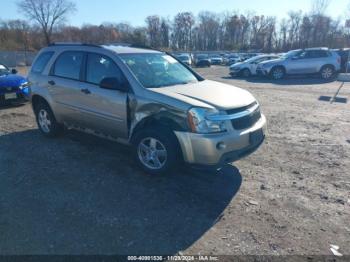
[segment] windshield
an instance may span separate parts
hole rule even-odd
[[[186,68],[175,59],[168,55],[160,53],[147,53],[145,54],[121,54],[120,57],[124,62],[131,70],[144,87],[149,88],[153,88],[198,82],[198,80],[193,73]]]
[[[182,56],[178,56],[178,59],[182,61],[185,60],[189,60],[189,56],[185,55],[180,55]]]
[[[290,51],[284,54],[284,55],[280,58],[285,59],[296,56],[298,54],[302,51],[300,50],[294,50]]]
[[[264,57],[262,56],[255,56],[251,58],[250,58],[244,61],[249,63],[252,62],[253,62],[258,59]]]
[[[5,75],[11,74],[10,73],[9,69],[2,65],[0,65],[0,76]]]

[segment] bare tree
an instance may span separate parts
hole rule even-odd
[[[162,17],[160,29],[161,39],[161,47],[166,48],[168,48],[170,43],[170,36],[169,38],[170,28],[169,21],[163,18]]]
[[[160,47],[161,41],[161,20],[159,16],[157,15],[151,15],[153,16],[148,16],[145,21],[146,21],[149,37],[150,44],[151,46],[156,48]]]
[[[289,17],[289,44],[290,48],[298,48],[299,46],[300,38],[299,40],[300,32],[300,26],[302,19],[302,11],[291,11],[288,13]]]
[[[349,46],[350,40],[350,29],[346,27],[340,19],[334,19],[326,14],[327,7],[331,0],[312,0],[312,8],[309,12],[295,11],[290,11],[287,16],[276,23],[276,18],[250,12],[241,13],[237,11],[218,13],[206,11],[200,13],[196,16],[189,12],[180,12],[172,18],[163,18],[157,15],[146,17],[146,26],[134,27],[127,23],[112,23],[108,22],[101,25],[84,25],[80,27],[66,26],[63,22],[76,6],[67,0],[20,0],[21,11],[28,10],[32,12],[26,12],[28,18],[32,17],[36,23],[29,24],[26,22],[15,20],[0,21],[0,49],[5,50],[38,50],[42,48],[45,42],[49,44],[53,38],[59,41],[79,41],[98,44],[107,43],[134,43],[142,45],[151,45],[158,48],[181,50],[249,50],[254,49],[266,52],[275,51],[287,51],[291,49],[321,46],[326,46],[332,48],[337,48]]]
[[[330,2],[330,0],[312,0],[311,7],[311,14],[314,15],[324,15],[329,6]]]
[[[46,44],[50,44],[53,31],[54,27],[59,24],[63,22],[67,19],[68,15],[72,13],[77,9],[74,3],[68,0],[22,0],[18,3],[18,7],[23,14],[28,17],[28,19],[35,21],[41,28],[45,38]]]
[[[218,46],[218,39],[220,27],[220,20],[217,14],[212,12],[206,11],[199,13],[198,19],[199,19],[198,33],[197,40],[198,38],[199,48],[201,50],[217,50]]]
[[[183,50],[189,50],[191,49],[192,41],[192,32],[195,21],[195,19],[192,13],[188,12],[183,12],[177,14],[174,19],[173,26],[173,46],[178,49]]]

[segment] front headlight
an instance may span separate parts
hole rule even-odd
[[[19,86],[19,88],[23,94],[27,95],[28,97],[31,92],[30,85],[30,83],[28,82],[26,82],[22,84]]]
[[[204,134],[213,133],[223,132],[227,131],[226,125],[226,121],[215,121],[209,120],[208,121],[207,116],[220,114],[219,113],[219,111],[212,109],[202,108],[194,107],[196,108],[191,108],[188,112],[188,121],[192,132],[196,133],[200,133]]]
[[[239,71],[242,69],[238,67],[232,67],[231,66],[230,71]]]
[[[21,89],[23,89],[29,87],[29,82],[25,82],[23,83],[18,87]]]

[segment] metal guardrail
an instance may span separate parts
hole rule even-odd
[[[36,55],[36,52],[13,51],[0,51],[0,64],[4,64],[9,67],[24,66],[30,66],[32,63]]]

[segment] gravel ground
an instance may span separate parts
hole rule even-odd
[[[174,174],[163,177],[149,177],[136,168],[128,147],[76,132],[69,132],[64,136],[57,139],[46,139],[37,131],[30,105],[0,108],[0,254],[175,254],[181,252],[185,254],[286,255],[331,255],[330,244],[340,245],[339,253],[350,255],[350,157],[350,116],[349,103],[330,103],[318,100],[320,96],[330,96],[334,94],[340,83],[336,82],[325,83],[316,78],[283,80],[276,82],[264,79],[234,79],[227,77],[227,67],[212,67],[198,70],[204,77],[238,86],[248,90],[258,99],[268,120],[268,132],[266,141],[262,147],[251,156],[227,166],[216,174],[181,169]],[[340,95],[348,99],[350,95],[349,85],[345,85]]]

